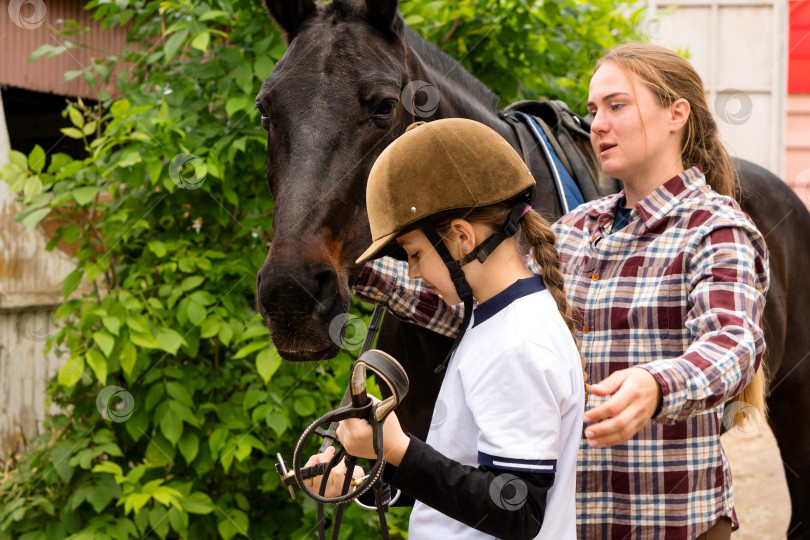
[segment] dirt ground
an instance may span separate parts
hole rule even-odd
[[[740,522],[740,529],[731,535],[733,540],[785,540],[790,516],[790,502],[785,480],[785,475],[777,444],[768,426],[763,422],[758,422],[754,428],[736,428],[722,436],[722,444],[730,462],[735,492],[734,498],[736,511]]]

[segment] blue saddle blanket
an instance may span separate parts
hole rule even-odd
[[[552,175],[557,183],[558,191],[560,194],[561,203],[564,213],[567,213],[585,202],[582,194],[579,188],[563,164],[547,137],[545,132],[533,116],[517,111],[517,115],[527,123],[538,143],[542,147],[547,159],[551,163]]]

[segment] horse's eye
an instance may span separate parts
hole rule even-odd
[[[389,116],[393,113],[396,108],[398,102],[394,99],[389,99],[382,102],[375,113],[376,116]]]
[[[261,125],[265,130],[269,129],[269,118],[266,110],[262,104],[257,103],[257,108],[261,115]]]

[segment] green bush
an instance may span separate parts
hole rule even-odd
[[[348,382],[349,352],[323,365],[295,365],[281,362],[255,309],[255,276],[267,253],[273,208],[264,177],[266,142],[253,101],[259,87],[286,47],[258,1],[220,0],[216,3],[184,1],[92,1],[85,6],[106,26],[130,25],[128,49],[65,75],[66,79],[82,76],[93,85],[113,79],[121,99],[101,91],[96,106],[77,100],[63,111],[74,125],[62,132],[86,145],[85,159],[47,154],[38,146],[27,156],[13,150],[1,176],[24,203],[18,218],[28,228],[47,218],[66,220],[49,246],[50,250],[62,239],[77,246],[77,268],[64,282],[65,303],[56,311],[61,330],[47,344],[67,361],[49,385],[49,400],[64,412],[48,417],[45,433],[20,454],[8,456],[0,485],[0,538],[219,538],[312,538],[316,519],[312,501],[292,501],[273,470],[275,451],[290,455],[298,435],[313,418],[336,406]],[[607,0],[410,2],[400,6],[408,22],[429,39],[439,44],[508,101],[545,95],[581,103],[594,53],[632,35],[632,28]],[[351,505],[344,521],[342,537],[370,538],[376,535],[376,516]],[[389,519],[394,538],[406,536],[408,509],[395,509]],[[32,57],[65,53],[66,48],[44,45]],[[371,307],[357,301],[352,312],[366,318]],[[65,35],[82,30],[67,20]]]

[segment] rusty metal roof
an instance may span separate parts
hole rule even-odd
[[[68,96],[97,97],[98,86],[93,91],[81,76],[67,82],[63,82],[64,73],[71,70],[80,70],[91,64],[94,60],[122,50],[128,31],[124,28],[102,29],[100,24],[92,20],[90,12],[84,10],[84,0],[65,0],[44,2],[44,0],[0,0],[0,84]],[[63,28],[66,20],[73,20],[92,29],[86,34],[69,38],[72,42],[85,44],[90,48],[78,46],[53,58],[41,57],[30,64],[27,61],[31,53],[44,44],[63,46],[66,40],[54,32],[58,29]]]

